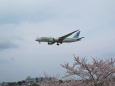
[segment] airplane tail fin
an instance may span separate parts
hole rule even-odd
[[[80,32],[81,31],[78,31],[73,38],[79,38]]]

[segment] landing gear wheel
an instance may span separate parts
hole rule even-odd
[[[59,46],[58,42],[57,45]]]

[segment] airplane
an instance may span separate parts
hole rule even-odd
[[[68,34],[57,38],[49,37],[36,37],[38,38],[34,41],[38,41],[40,45],[40,42],[47,42],[49,46],[50,45],[54,45],[52,44],[57,43],[57,45],[64,43],[67,43],[79,41],[83,38],[85,37],[83,37],[79,38],[80,32],[81,31],[78,30],[74,31]],[[73,34],[73,33],[77,32],[73,38],[66,38],[69,36]]]

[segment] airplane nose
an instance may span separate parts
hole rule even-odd
[[[35,41],[38,41],[36,38]]]
[[[35,40],[36,41],[40,41],[40,38],[37,37]]]

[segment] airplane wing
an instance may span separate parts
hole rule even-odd
[[[68,34],[61,37],[59,37],[59,41],[61,42],[66,38],[76,32],[80,30],[75,30],[77,31],[74,31]]]

